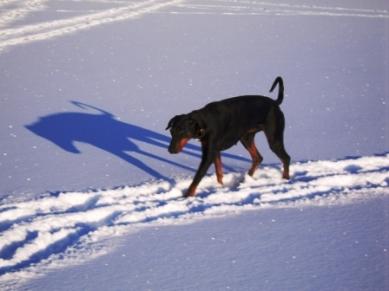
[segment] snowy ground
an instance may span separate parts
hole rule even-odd
[[[107,255],[75,267],[63,269],[32,281],[25,285],[21,290],[40,290],[48,288],[54,290],[243,290],[387,290],[388,284],[387,228],[381,222],[386,219],[385,200],[373,199],[360,203],[347,204],[337,207],[315,207],[264,209],[243,214],[198,222],[194,224],[161,227],[157,226],[133,234],[125,239],[116,241],[116,248]]]
[[[319,1],[173,0],[115,1],[93,0],[74,1],[4,0],[0,5],[0,288],[38,290],[382,290],[389,289],[388,231],[389,179],[389,111],[389,5],[384,1]],[[244,174],[249,166],[247,154],[241,146],[234,147],[223,156],[226,174],[224,187],[218,186],[211,169],[200,185],[198,198],[181,199],[182,192],[188,185],[199,162],[200,149],[192,144],[183,154],[172,156],[167,153],[168,136],[164,129],[171,116],[198,108],[211,101],[244,94],[266,94],[276,75],[284,76],[286,95],[282,107],[286,117],[286,147],[293,160],[291,182],[282,181],[279,162],[269,150],[263,136],[258,136],[259,149],[265,158],[265,164],[252,179]]]
[[[227,184],[223,187],[215,187],[214,176],[207,177],[200,186],[198,198],[182,199],[182,190],[189,186],[190,179],[178,179],[172,184],[165,182],[146,183],[139,186],[89,192],[47,194],[38,199],[2,204],[0,216],[2,234],[0,244],[2,248],[1,252],[0,271],[3,276],[1,281],[7,284],[21,283],[27,278],[32,278],[51,269],[82,262],[108,252],[112,244],[111,237],[141,231],[146,228],[172,225],[176,226],[210,218],[241,213],[251,210],[260,211],[283,208],[290,208],[302,210],[313,207],[338,207],[350,204],[363,202],[369,204],[370,199],[379,199],[384,203],[388,203],[389,187],[389,155],[334,161],[325,161],[301,163],[293,165],[294,177],[290,182],[280,182],[280,173],[276,168],[267,167],[253,178],[240,174],[228,174],[225,178]],[[373,250],[378,265],[383,269],[388,261],[388,233],[380,223],[378,227],[382,233],[373,233],[378,239],[372,243],[373,249],[364,249],[368,257]],[[381,279],[370,287],[384,286],[384,269],[373,276]],[[379,212],[380,219],[387,219],[387,214],[381,208]],[[172,239],[170,251],[174,251],[177,238]],[[260,241],[268,236],[267,232],[257,236]],[[246,287],[255,289],[251,281]],[[369,275],[365,276],[371,282],[375,282]],[[91,282],[89,288],[98,286]],[[70,287],[54,287],[65,290]],[[277,215],[273,216],[274,223],[277,219]],[[345,219],[338,214],[336,218]],[[303,245],[310,243],[304,240]],[[308,223],[299,222],[304,226]],[[119,290],[121,285],[115,285]],[[207,246],[195,246],[201,248]]]

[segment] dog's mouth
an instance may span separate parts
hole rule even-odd
[[[169,147],[169,152],[173,154],[175,154],[181,152],[190,139],[191,138],[182,138],[177,143],[176,142],[174,147],[172,143]]]

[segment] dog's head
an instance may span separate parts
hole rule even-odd
[[[201,125],[199,121],[190,114],[181,114],[183,115],[178,115],[172,118],[167,125],[166,130],[170,129],[170,131],[172,138],[171,142],[168,149],[170,153],[177,153],[181,152],[184,147],[191,138],[201,138],[204,134],[204,129]]]

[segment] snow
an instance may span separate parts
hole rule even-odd
[[[335,207],[280,208],[246,212],[237,216],[230,216],[217,219],[205,220],[193,224],[154,227],[130,235],[116,242],[115,250],[108,255],[100,257],[77,267],[67,268],[32,281],[24,288],[30,290],[41,290],[48,286],[56,290],[78,289],[83,290],[148,290],[332,290],[336,289],[353,290],[387,290],[387,264],[388,258],[386,230],[381,223],[385,216],[385,207],[382,200],[378,199]]]
[[[388,218],[389,148],[388,33],[389,7],[387,1],[344,1],[148,0],[125,1],[85,0],[75,1],[7,0],[0,4],[0,289],[43,290],[381,290],[388,289]],[[222,157],[225,172],[224,186],[218,185],[212,168],[200,184],[197,198],[182,199],[198,165],[201,153],[199,145],[193,142],[179,155],[169,155],[167,148],[170,138],[164,128],[172,116],[196,109],[211,101],[244,94],[267,94],[272,82],[279,74],[284,78],[286,96],[281,107],[286,117],[285,144],[293,160],[290,181],[282,181],[279,161],[269,149],[263,136],[258,134],[256,141],[265,161],[253,178],[245,174],[250,165],[247,152],[239,145],[228,150]]]
[[[114,236],[137,232],[153,227],[188,224],[196,221],[245,212],[284,208],[303,209],[307,207],[337,207],[372,199],[383,199],[387,204],[389,192],[389,155],[334,161],[324,161],[297,163],[293,165],[294,178],[290,181],[280,181],[279,169],[267,166],[253,177],[237,173],[228,173],[225,178],[225,186],[215,186],[216,175],[208,176],[200,184],[198,197],[187,199],[182,197],[184,189],[189,186],[192,178],[177,178],[171,183],[164,181],[148,183],[133,187],[129,186],[117,189],[96,190],[91,192],[44,194],[42,198],[12,203],[3,203],[0,214],[1,235],[0,240],[1,251],[0,272],[5,275],[2,280],[5,285],[39,276],[41,268],[49,270],[69,260],[55,254],[63,252],[74,261],[83,262],[100,255],[109,249],[106,240]],[[274,217],[271,222],[278,222]]]

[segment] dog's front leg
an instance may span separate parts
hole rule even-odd
[[[202,150],[203,153],[201,162],[194,178],[190,186],[185,195],[185,197],[195,196],[196,194],[196,189],[201,180],[205,175],[208,169],[215,159],[216,157],[216,152],[210,144],[203,143]]]

